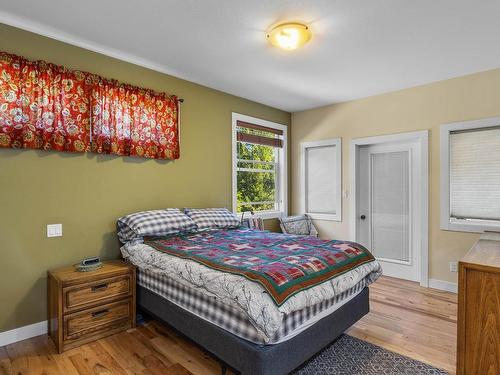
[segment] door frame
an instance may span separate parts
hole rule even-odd
[[[418,145],[420,153],[421,177],[420,181],[422,200],[420,203],[420,215],[419,219],[421,224],[420,275],[420,285],[427,288],[429,284],[428,266],[429,262],[428,257],[428,234],[429,230],[428,215],[429,196],[428,187],[429,174],[428,137],[429,139],[428,130],[419,131],[386,135],[372,137],[356,138],[351,140],[349,170],[351,178],[350,217],[351,238],[354,242],[357,237],[357,226],[356,222],[357,214],[358,189],[359,155],[360,148],[363,146],[402,142],[414,142]]]

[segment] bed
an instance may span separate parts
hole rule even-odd
[[[122,247],[122,256],[137,267],[138,280],[137,297],[139,308],[176,329],[215,356],[224,364],[244,375],[276,375],[289,373],[330,343],[369,311],[368,286],[381,275],[381,267],[369,252],[359,244],[345,241],[326,241],[311,237],[297,236],[240,228],[168,235],[159,237],[147,237],[140,243],[128,243]]]

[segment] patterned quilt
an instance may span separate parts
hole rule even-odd
[[[216,270],[243,276],[262,285],[278,306],[282,305],[288,298],[301,291],[315,286],[366,263],[373,261],[375,257],[366,249],[357,243],[333,240],[327,241],[316,238],[244,229],[232,229],[186,234],[164,237],[146,237],[144,243],[159,251],[178,257],[195,261]]]

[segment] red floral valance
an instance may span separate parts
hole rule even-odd
[[[120,83],[113,80],[100,79],[93,89],[92,96],[92,151],[99,153],[110,153],[160,159],[177,159],[179,155],[178,126],[178,103],[176,97]]]
[[[178,102],[176,97],[106,79],[90,73],[70,70],[63,67],[41,61],[30,61],[18,56],[6,53],[0,53],[0,147],[25,148],[79,152],[89,151],[112,154],[137,156],[160,159],[179,159],[179,143]]]
[[[25,148],[81,152],[88,150],[90,142],[90,104],[91,84],[88,73],[67,70],[63,67],[41,61],[30,61],[18,56],[2,53],[0,59],[0,147]]]

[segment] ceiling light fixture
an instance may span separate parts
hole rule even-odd
[[[274,27],[268,32],[267,37],[272,45],[279,48],[286,50],[294,50],[304,45],[310,40],[312,35],[310,30],[308,26],[300,23],[284,23]]]

